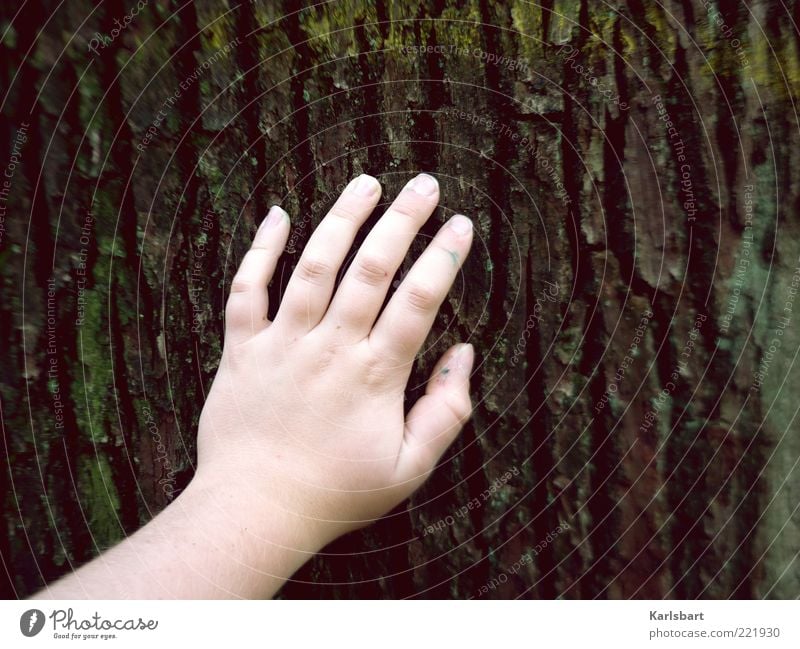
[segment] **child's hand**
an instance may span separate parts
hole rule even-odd
[[[287,287],[274,322],[267,321],[267,288],[290,233],[289,219],[280,208],[272,208],[233,280],[226,312],[226,336],[221,363],[200,419],[198,472],[195,481],[222,498],[221,506],[238,524],[247,519],[269,539],[277,515],[293,533],[277,536],[278,541],[312,553],[343,533],[365,525],[394,507],[421,485],[471,413],[469,378],[474,356],[471,345],[456,345],[443,356],[432,376],[425,394],[404,417],[404,391],[414,360],[469,249],[473,225],[465,216],[455,216],[441,229],[378,316],[393,277],[421,225],[429,218],[439,199],[438,183],[428,175],[419,175],[408,184],[366,238],[336,292],[333,286],[358,230],[378,203],[382,191],[376,179],[365,174],[352,181],[311,237]],[[266,525],[251,520],[263,514]]]

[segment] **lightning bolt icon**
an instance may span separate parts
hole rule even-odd
[[[33,628],[37,621],[38,617],[36,612],[35,611],[31,613],[29,621],[29,633]]]

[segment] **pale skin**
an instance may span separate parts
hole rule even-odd
[[[472,345],[460,344],[449,349],[434,368],[424,396],[404,416],[404,391],[415,359],[472,243],[472,221],[461,215],[454,216],[439,231],[380,312],[391,282],[420,227],[428,220],[439,200],[439,186],[432,177],[421,173],[405,187],[366,238],[334,294],[335,280],[359,229],[380,200],[381,188],[377,179],[367,175],[354,178],[313,233],[290,280],[274,320],[267,320],[267,288],[289,235],[290,221],[283,209],[273,207],[259,229],[234,278],[227,304],[224,349],[218,370],[201,415],[198,433],[198,470],[187,488],[147,525],[93,561],[41,591],[36,598],[270,598],[303,563],[337,537],[369,524],[407,498],[425,481],[472,411],[468,385],[474,357]]]

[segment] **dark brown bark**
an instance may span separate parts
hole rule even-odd
[[[293,217],[294,233],[270,291],[274,310],[302,246],[345,182],[361,170],[378,176],[388,199],[418,170],[438,176],[444,200],[422,235],[457,210],[473,217],[479,237],[410,382],[409,403],[420,396],[425,377],[444,348],[467,338],[478,348],[473,419],[425,488],[380,522],[329,547],[284,588],[284,597],[798,597],[797,549],[798,373],[794,365],[800,341],[793,283],[800,261],[798,167],[799,3],[741,2],[547,2],[361,1],[320,5],[244,3],[237,9],[213,2],[151,2],[104,47],[86,50],[95,32],[108,35],[134,5],[116,0],[93,5],[32,0],[3,39],[2,170],[9,169],[18,132],[27,132],[12,179],[0,242],[0,336],[8,343],[0,379],[0,402],[7,470],[0,472],[5,534],[0,536],[0,593],[22,598],[142,525],[192,478],[197,420],[221,351],[223,306],[230,277],[268,206],[279,201]],[[2,7],[4,25],[15,14]]]

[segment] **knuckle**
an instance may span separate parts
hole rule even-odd
[[[232,368],[236,368],[244,366],[252,362],[253,356],[253,351],[249,344],[249,338],[248,341],[243,341],[236,344],[230,342],[226,344],[223,350],[223,359],[220,364],[221,368],[223,362]]]
[[[419,218],[421,210],[411,201],[398,199],[391,207],[391,211],[395,213],[413,220]]]
[[[391,268],[390,263],[386,257],[372,253],[365,253],[358,256],[355,263],[355,277],[360,281],[372,286],[379,285],[385,282],[389,275]]]
[[[324,280],[332,274],[333,269],[331,264],[318,258],[303,256],[299,262],[296,271],[299,278],[305,281],[315,285],[323,283]]]
[[[386,385],[394,374],[393,370],[384,363],[376,361],[368,362],[364,370],[363,375],[363,379],[366,385],[376,387],[382,387]]]
[[[225,314],[225,318],[228,325],[238,327],[248,324],[252,325],[255,318],[255,314],[251,302],[248,300],[237,299],[233,293],[226,305]]]
[[[422,284],[410,284],[405,292],[405,299],[407,303],[412,310],[422,312],[428,312],[435,309],[438,305],[439,299],[437,292],[430,287]]]
[[[472,411],[471,399],[467,393],[455,392],[447,392],[445,399],[445,405],[460,425],[470,418]]]
[[[254,288],[254,284],[250,281],[240,277],[234,277],[231,284],[230,291],[230,295],[242,294],[251,292]]]
[[[346,221],[352,224],[359,224],[361,220],[361,214],[363,210],[358,209],[357,207],[346,200],[340,200],[332,207],[328,214],[329,217],[332,217]]]

